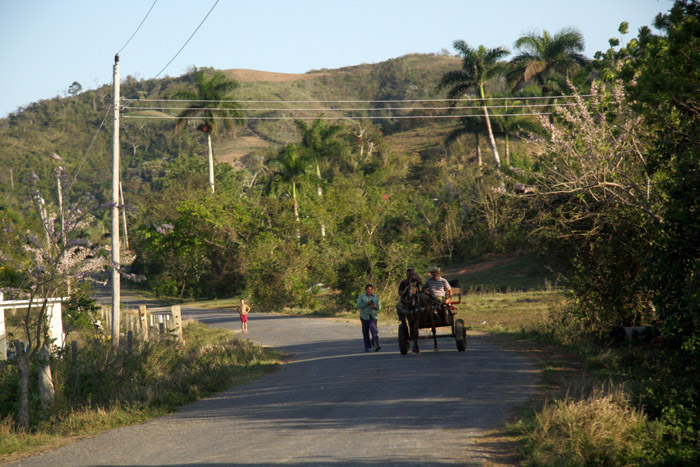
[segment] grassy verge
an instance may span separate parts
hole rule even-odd
[[[681,432],[682,407],[650,407],[648,382],[653,379],[671,391],[676,391],[672,382],[663,383],[664,367],[669,362],[659,350],[641,343],[624,343],[615,345],[587,340],[574,334],[569,334],[561,314],[566,298],[565,293],[554,291],[532,291],[528,292],[470,294],[464,297],[460,315],[475,330],[488,331],[486,338],[501,346],[521,353],[538,362],[542,372],[542,378],[537,397],[519,411],[515,419],[502,430],[492,433],[480,441],[486,446],[510,445],[511,449],[518,449],[523,457],[489,465],[570,466],[609,465],[697,465],[699,448],[691,446],[697,434]]]
[[[654,400],[648,382],[653,381],[673,392],[684,393],[668,380],[668,356],[652,345],[625,343],[614,345],[590,340],[578,335],[565,313],[568,297],[566,291],[556,289],[557,277],[527,257],[513,258],[495,258],[484,263],[447,270],[445,275],[459,277],[464,294],[459,316],[473,329],[488,332],[487,338],[500,345],[521,353],[538,362],[543,374],[537,397],[519,411],[514,420],[501,430],[492,431],[477,443],[492,454],[490,466],[513,465],[547,466],[552,465],[580,466],[595,465],[697,465],[699,446],[693,444],[696,434],[682,431],[684,417],[692,404],[689,397],[676,396],[680,402],[671,407]],[[521,457],[509,455],[517,448]]]
[[[142,344],[131,352],[111,352],[108,344],[87,347],[79,353],[77,365],[71,365],[68,358],[54,361],[53,367],[56,390],[56,400],[48,413],[42,413],[33,400],[31,415],[33,424],[28,431],[18,431],[11,413],[16,403],[16,368],[9,366],[0,371],[0,396],[2,404],[0,419],[0,462],[6,462],[65,444],[110,429],[139,423],[173,411],[180,406],[261,376],[273,370],[282,357],[273,350],[257,346],[247,341],[234,339],[232,331],[212,328],[198,322],[188,322],[184,328],[185,345],[178,345],[174,341],[166,340]]]

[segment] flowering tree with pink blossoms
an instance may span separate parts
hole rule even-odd
[[[646,325],[655,322],[652,292],[645,280],[648,266],[646,255],[662,222],[662,199],[657,181],[649,175],[647,158],[650,142],[649,128],[643,116],[633,110],[626,98],[622,86],[615,84],[606,85],[594,83],[587,99],[575,94],[574,106],[556,108],[554,123],[546,118],[540,120],[549,135],[536,138],[544,153],[538,160],[538,169],[533,175],[533,192],[531,196],[537,213],[531,236],[539,241],[540,245],[568,261],[573,269],[570,285],[576,296],[575,314],[585,331],[603,335],[615,326]]]
[[[64,211],[48,205],[36,189],[33,194],[33,203],[39,215],[38,229],[33,231],[5,217],[0,226],[0,264],[5,271],[11,271],[12,283],[5,281],[3,291],[6,298],[29,300],[29,304],[22,318],[22,341],[15,341],[20,380],[17,421],[21,428],[29,427],[29,369],[31,361],[40,361],[45,368],[52,344],[48,331],[47,313],[50,299],[66,294],[69,284],[92,279],[108,265],[107,256],[103,248],[92,244],[88,239],[88,230],[95,219],[88,210],[74,206]],[[53,389],[49,371],[42,394],[48,391],[47,396],[42,398],[42,405],[47,405],[52,398]],[[62,179],[62,171],[58,170],[57,175],[60,190]]]

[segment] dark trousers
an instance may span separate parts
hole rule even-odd
[[[369,349],[379,344],[378,337],[378,331],[377,320],[371,318],[367,320],[361,318],[362,326],[362,332],[364,344],[365,349]],[[371,340],[370,337],[370,332],[371,334]]]

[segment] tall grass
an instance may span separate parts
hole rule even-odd
[[[660,433],[656,424],[649,422],[641,409],[632,406],[625,391],[620,387],[606,389],[602,387],[583,398],[567,396],[561,399],[548,402],[534,417],[514,424],[513,428],[522,435],[525,441],[524,451],[528,459],[527,465],[538,466],[617,466],[646,464],[653,446],[658,440]]]
[[[260,347],[243,340],[236,340],[230,330],[208,328],[199,322],[188,322],[183,329],[185,344],[181,345],[172,340],[155,341],[139,345],[130,352],[122,351],[114,352],[108,343],[93,344],[80,350],[76,365],[72,364],[69,357],[56,360],[53,365],[56,394],[56,399],[49,411],[43,413],[36,402],[32,401],[31,413],[32,425],[28,431],[19,431],[15,425],[13,411],[16,401],[16,368],[7,367],[0,377],[0,394],[3,398],[0,410],[0,461],[7,460],[65,443],[76,437],[96,434],[107,429],[138,423],[174,410],[178,407],[234,385],[244,383],[273,369],[280,356],[270,349]]]

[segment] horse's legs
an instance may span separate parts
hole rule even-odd
[[[432,308],[430,308],[429,311],[429,315],[431,327],[433,335],[434,345],[434,351],[438,351],[438,346],[436,334],[436,329],[435,324],[434,313]]]
[[[420,315],[414,312],[411,316],[410,325],[410,338],[413,342],[413,348],[412,350],[415,354],[420,352],[418,343]]]

